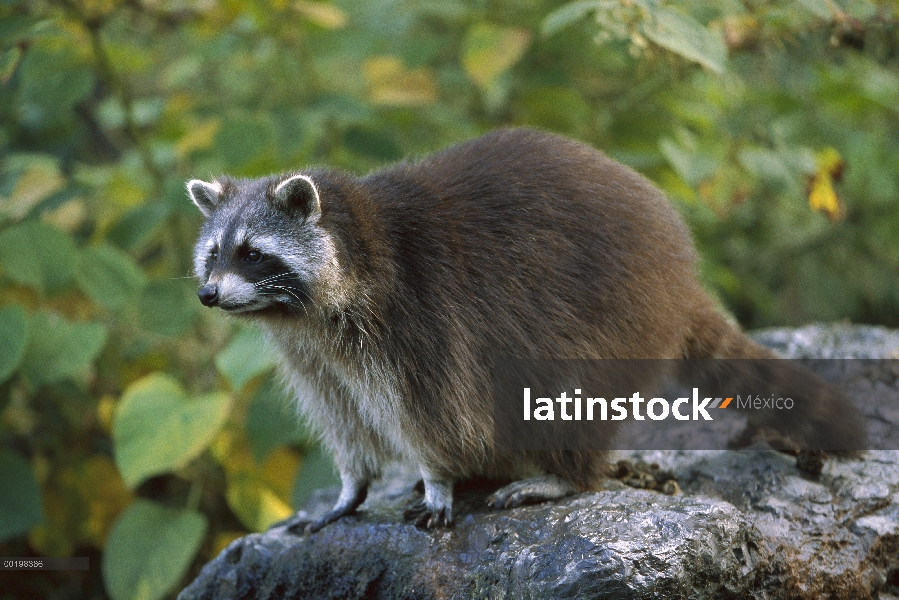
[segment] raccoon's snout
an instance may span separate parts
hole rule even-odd
[[[198,291],[198,296],[202,304],[208,307],[214,307],[218,302],[220,297],[218,287],[213,284],[208,284],[201,287]]]

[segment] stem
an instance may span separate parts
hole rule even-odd
[[[125,123],[125,129],[129,137],[137,147],[144,167],[150,174],[153,180],[156,194],[161,193],[164,176],[160,168],[154,162],[149,144],[138,128],[134,118],[133,97],[124,80],[118,77],[113,68],[99,31],[99,24],[85,23],[90,36],[92,49],[96,58],[101,75],[111,87],[117,92],[124,111]]]
[[[123,107],[125,122],[125,130],[128,136],[138,149],[143,166],[150,175],[153,181],[155,195],[161,195],[165,176],[163,172],[153,159],[151,150],[147,139],[139,129],[134,118],[133,96],[125,80],[116,73],[100,33],[104,19],[87,15],[75,0],[61,0],[63,5],[75,14],[88,33],[97,68],[100,76],[117,95]]]
[[[191,484],[185,505],[185,508],[192,511],[198,511],[202,495],[203,487],[202,480],[202,476],[196,476],[191,479]]]
[[[313,54],[308,42],[308,37],[306,31],[300,31],[297,42],[300,65],[306,78],[305,85],[306,90],[312,94],[306,94],[314,96],[321,92],[322,88],[321,81],[314,64]]]

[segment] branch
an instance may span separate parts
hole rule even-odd
[[[104,23],[104,17],[88,15],[75,0],[61,0],[62,4],[71,12],[75,14],[88,33],[98,72],[101,78],[118,96],[123,108],[125,123],[125,131],[138,150],[144,167],[152,177],[155,190],[157,194],[161,193],[165,177],[163,171],[154,161],[149,142],[137,126],[134,116],[133,95],[125,79],[117,74],[101,37],[100,31]]]

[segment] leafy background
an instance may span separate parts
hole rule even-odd
[[[91,571],[1,573],[0,598],[159,598],[171,596],[232,539],[286,517],[313,489],[334,481],[329,461],[295,419],[272,374],[272,359],[254,332],[199,306],[190,274],[191,249],[201,219],[183,191],[184,180],[226,173],[250,177],[321,163],[361,173],[408,154],[418,155],[505,124],[533,125],[585,140],[648,176],[666,191],[689,222],[702,256],[701,277],[746,328],[836,319],[899,326],[899,2],[869,0],[586,0],[566,4],[541,0],[249,0],[33,0],[0,3],[0,556],[89,556]]]

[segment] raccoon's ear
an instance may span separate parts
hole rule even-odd
[[[321,209],[319,193],[316,185],[310,177],[303,175],[295,175],[284,180],[276,187],[273,193],[273,199],[277,206],[289,212],[297,211],[308,217],[320,213]]]
[[[210,216],[220,201],[222,190],[221,184],[217,182],[210,183],[199,180],[191,180],[186,185],[189,194],[193,202],[206,217]]]

